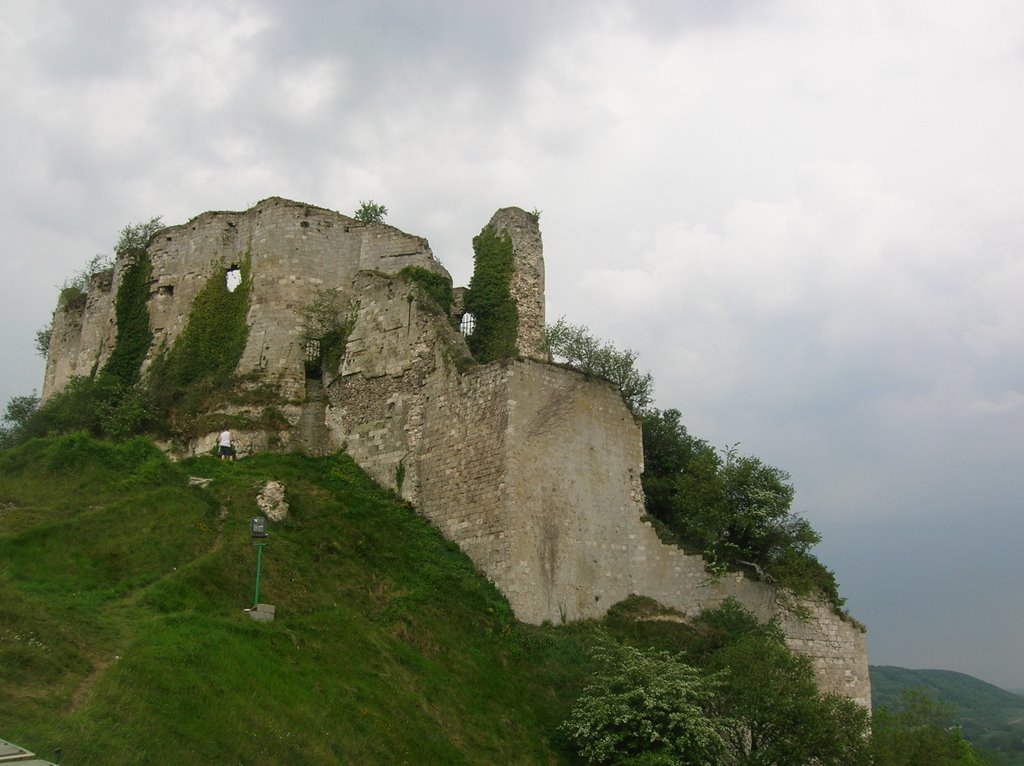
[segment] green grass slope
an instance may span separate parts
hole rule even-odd
[[[38,440],[0,453],[0,736],[45,754],[60,746],[68,765],[111,764],[536,764],[573,762],[553,733],[591,669],[587,655],[595,625],[533,628],[515,623],[506,602],[458,550],[394,495],[379,488],[345,455],[317,458],[296,455],[262,455],[231,464],[204,457],[173,465],[145,438],[113,444],[75,435]],[[243,611],[253,600],[256,555],[248,530],[260,485],[271,479],[285,483],[291,510],[287,520],[272,527],[263,559],[261,600],[278,608],[275,622],[256,623]],[[190,485],[190,476],[210,479],[207,487]]]
[[[902,690],[922,690],[954,707],[965,737],[976,746],[995,755],[996,762],[1018,766],[1024,766],[1024,698],[968,675],[948,670],[913,670],[890,666],[871,666],[872,702],[875,708],[897,705]]]

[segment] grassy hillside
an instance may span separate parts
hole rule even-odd
[[[547,763],[572,762],[553,734],[588,671],[595,625],[533,628],[515,623],[506,602],[461,552],[394,496],[376,486],[346,457],[260,456],[231,464],[205,457],[172,465],[149,441],[139,439],[116,445],[74,435],[35,441],[0,453],[0,736],[44,754],[62,746],[65,764],[160,764]],[[292,514],[272,527],[263,559],[261,601],[277,605],[276,621],[254,623],[242,609],[252,604],[256,555],[248,532],[258,490],[268,478],[284,482]],[[209,478],[208,487],[190,485],[189,477]]]
[[[920,689],[954,706],[966,738],[974,744],[999,756],[997,762],[1019,766],[1024,766],[1024,698],[968,675],[946,670],[913,670],[889,666],[871,666],[872,702],[876,708],[896,705],[903,689]]]

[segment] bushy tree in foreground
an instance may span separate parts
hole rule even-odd
[[[598,648],[598,669],[561,728],[589,764],[700,764],[711,766],[865,766],[869,763],[868,712],[847,697],[819,693],[810,659],[792,654],[776,621],[762,624],[735,600],[729,599],[716,609],[703,611],[694,624],[698,638],[680,655],[642,650],[606,639]]]
[[[563,317],[553,324],[545,326],[544,337],[546,348],[555,359],[587,374],[603,378],[615,384],[621,392],[627,404],[635,414],[643,413],[653,400],[653,379],[650,373],[640,373],[636,366],[637,353],[630,349],[619,350],[611,343],[595,338],[585,326],[569,324]]]
[[[724,743],[707,711],[714,699],[714,681],[702,676],[700,672],[666,652],[643,651],[607,638],[598,645],[595,654],[599,667],[561,728],[588,764],[646,764],[718,764],[725,753]]]

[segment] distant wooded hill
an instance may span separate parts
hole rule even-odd
[[[954,706],[965,737],[973,744],[995,756],[995,762],[1015,766],[1024,766],[1024,697],[965,674],[946,670],[914,670],[891,666],[871,666],[872,703],[875,708],[898,706],[902,691],[915,689],[924,691]]]

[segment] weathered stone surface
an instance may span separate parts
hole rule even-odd
[[[514,256],[514,270],[509,290],[517,306],[519,319],[517,347],[520,355],[549,362],[543,343],[543,333],[545,322],[545,300],[543,248],[538,216],[516,207],[502,208],[493,215],[489,223],[497,233],[507,235],[511,238]]]
[[[253,621],[267,622],[275,620],[276,609],[274,605],[260,603],[248,610],[250,617]]]
[[[244,212],[206,212],[182,225],[167,228],[158,233],[147,250],[151,261],[150,326],[155,336],[143,366],[145,371],[163,344],[171,345],[184,328],[194,299],[211,276],[226,276],[227,271],[251,258],[252,286],[248,342],[237,372],[255,372],[278,385],[286,398],[301,399],[304,392],[304,349],[301,342],[302,310],[311,303],[316,289],[335,287],[348,295],[352,280],[360,271],[373,270],[393,275],[409,264],[448,274],[432,254],[426,240],[383,224],[365,224],[333,211],[275,197],[266,199]],[[63,387],[71,376],[86,374],[104,362],[115,342],[114,301],[125,263],[116,263],[112,282],[106,290],[89,288],[89,305],[81,312],[57,310],[43,390],[44,399]]]
[[[261,488],[256,499],[257,505],[262,513],[271,521],[280,522],[287,518],[290,509],[285,497],[285,488],[282,483],[275,481],[268,481]]]

